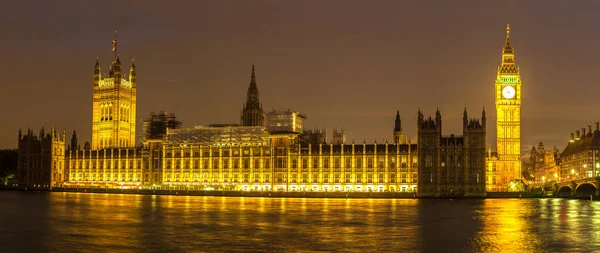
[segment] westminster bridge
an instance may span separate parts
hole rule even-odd
[[[559,197],[584,197],[588,198],[591,194],[595,198],[600,197],[600,189],[598,188],[600,185],[600,177],[590,177],[586,178],[583,178],[560,182],[555,183],[553,186],[548,186],[543,189],[549,191],[554,191],[554,196]]]

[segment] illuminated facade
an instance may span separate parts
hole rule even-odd
[[[297,134],[273,134],[259,127],[224,127],[218,128],[199,127],[192,129],[184,129],[173,131],[169,137],[169,141],[164,144],[164,185],[196,185],[216,189],[306,191],[416,191],[417,171],[417,149],[415,144],[335,144],[301,145]]]
[[[543,184],[547,182],[553,182],[558,181],[558,176],[560,171],[559,162],[560,154],[557,148],[555,147],[551,150],[546,150],[542,142],[539,142],[537,147],[532,147],[530,154],[529,161],[526,165],[531,179],[536,184]]]
[[[296,133],[300,134],[304,132],[304,121],[306,117],[298,112],[287,110],[274,110],[266,114],[267,121],[266,130],[270,132],[279,132]]]
[[[83,149],[72,147],[66,152],[65,171],[68,176],[63,185],[94,187],[131,187],[154,186],[191,187],[200,189],[309,191],[415,191],[417,180],[417,145],[403,142],[391,144],[345,144],[345,133],[335,130],[333,140],[327,144],[325,132],[304,131],[305,116],[295,111],[271,111],[265,116],[259,101],[254,66],[246,103],[242,112],[241,125],[213,125],[205,127],[179,128],[181,123],[172,115],[167,117],[165,113],[150,116],[145,122],[146,133],[142,147],[134,148],[127,146]],[[71,143],[77,143],[75,134]],[[396,128],[401,126],[396,121]]]
[[[120,58],[116,55],[115,61],[111,63],[108,76],[102,76],[98,59],[97,59],[94,72],[92,130],[92,149],[96,150],[110,148],[130,148],[135,147],[136,113],[136,71],[134,62],[130,68],[129,76],[125,77],[122,72]]]
[[[466,108],[463,117],[463,135],[442,135],[442,117],[438,109],[434,120],[430,116],[427,120],[419,110],[417,120],[418,142],[418,176],[419,197],[458,196],[485,196],[485,182],[486,174],[485,155],[486,119],[484,110],[481,119],[468,119]]]
[[[573,133],[572,133],[568,144],[560,155],[560,166],[559,181],[565,181],[582,178],[595,177],[600,176],[600,123],[596,122],[596,127],[592,132],[592,126],[588,124],[588,131],[584,128]]]
[[[487,164],[487,191],[506,191],[508,183],[512,180],[521,179],[521,163],[520,138],[521,80],[519,68],[515,65],[514,52],[510,39],[510,28],[507,24],[506,31],[506,40],[502,55],[502,64],[498,69],[495,87],[495,100],[497,116],[496,128],[497,130],[497,137],[496,142],[497,146],[497,159],[488,158]]]
[[[346,143],[346,133],[335,128],[330,142],[324,130],[307,131],[304,127],[306,116],[294,111],[274,111],[265,115],[260,102],[254,67],[239,125],[229,124],[180,128],[181,124],[173,115],[153,114],[144,122],[145,133],[141,146],[135,147],[136,87],[136,71],[133,63],[128,77],[123,77],[119,57],[115,53],[115,60],[111,65],[109,74],[103,77],[97,60],[94,75],[92,144],[80,149],[75,132],[69,148],[65,148],[64,136],[51,143],[51,147],[63,147],[48,160],[59,165],[50,170],[59,173],[42,185],[94,187],[190,187],[194,189],[311,191],[420,191],[419,196],[481,196],[485,194],[485,133],[486,120],[484,111],[481,119],[468,119],[465,108],[462,136],[442,136],[441,116],[438,110],[435,121],[425,119],[420,111],[418,121],[418,143],[412,143],[404,135],[399,112],[396,113],[393,131],[394,143]],[[515,86],[515,99],[504,98],[496,107],[507,115],[514,110],[516,98],[520,101],[520,80],[506,79],[517,83],[505,83],[503,77],[512,77],[508,73],[515,70],[506,48],[503,66],[496,87]],[[503,116],[498,123],[502,128],[518,129],[512,117]],[[503,150],[515,148],[513,136],[502,136]],[[24,156],[27,161],[37,158]],[[25,143],[19,150],[27,150]]]

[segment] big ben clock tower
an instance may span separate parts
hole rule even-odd
[[[515,66],[514,51],[510,39],[510,25],[506,26],[506,40],[502,55],[502,63],[498,70],[495,85],[495,101],[497,116],[497,156],[495,172],[495,187],[497,191],[506,191],[511,180],[517,179],[521,178],[520,128],[521,91],[521,81],[519,68]]]

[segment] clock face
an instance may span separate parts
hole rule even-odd
[[[511,86],[507,86],[503,88],[502,93],[503,97],[507,99],[510,99],[514,97],[515,95],[515,89]]]

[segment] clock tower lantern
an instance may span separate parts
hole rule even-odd
[[[497,120],[496,124],[497,130],[497,153],[495,173],[488,174],[496,178],[488,178],[488,180],[492,179],[487,188],[495,188],[494,191],[506,191],[511,180],[517,179],[521,179],[520,126],[521,110],[521,83],[520,70],[515,64],[515,59],[514,50],[511,44],[510,35],[510,25],[506,26],[506,41],[502,53],[502,62],[498,69],[495,85],[495,101],[497,116]]]

